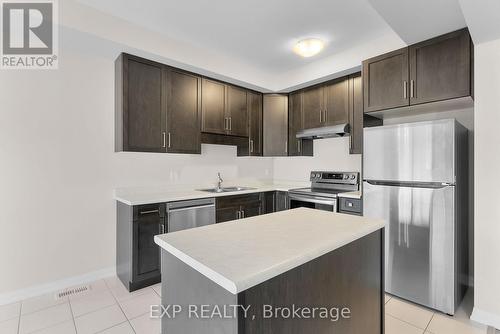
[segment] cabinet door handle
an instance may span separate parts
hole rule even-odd
[[[320,108],[320,123],[322,123],[322,111]]]
[[[323,120],[326,124],[327,120],[327,109],[323,109],[325,110],[323,111],[324,113]]]
[[[171,134],[169,131],[168,136],[168,148],[171,148]]]
[[[227,130],[227,117],[225,117],[224,120],[224,130]]]
[[[144,211],[139,212],[140,215],[151,214],[155,213],[159,213],[159,211],[157,208],[156,210],[152,210]]]
[[[297,147],[299,154],[301,151],[301,140],[298,140],[297,143]]]
[[[288,142],[289,141],[285,140],[285,153],[288,153]]]
[[[407,80],[403,81],[403,97],[406,101],[407,97],[407,81],[405,81]]]
[[[166,133],[164,132],[162,132],[163,144],[163,148],[166,148]]]
[[[254,148],[253,145],[253,141],[254,140],[250,139],[250,153],[253,153]]]
[[[229,131],[233,130],[232,129],[232,119],[233,118],[229,117]]]
[[[241,218],[245,218],[245,211],[243,210],[239,211],[241,212]]]
[[[165,225],[162,223],[160,223],[160,234],[164,234],[166,233],[165,230]]]
[[[413,98],[417,96],[415,96],[414,85],[414,80],[410,80],[410,98]]]

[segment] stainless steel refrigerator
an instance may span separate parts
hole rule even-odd
[[[386,220],[385,235],[385,286],[386,292],[425,306],[450,314],[454,313],[465,292],[468,279],[468,153],[467,130],[454,119],[425,122],[411,123],[368,128],[364,129],[363,188],[364,216],[380,218]]]

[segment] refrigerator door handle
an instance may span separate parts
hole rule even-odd
[[[401,246],[401,223],[399,220],[398,225],[398,246]]]
[[[409,239],[409,225],[407,222],[406,227],[406,244],[407,248],[410,248]]]
[[[439,189],[455,185],[453,183],[439,182],[423,182],[401,181],[395,181],[375,180],[363,180],[371,185],[384,186],[399,187],[422,188]]]

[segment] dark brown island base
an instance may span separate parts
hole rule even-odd
[[[259,334],[384,333],[384,239],[384,222],[365,218],[305,208],[300,208],[189,230],[156,236],[154,241],[162,247],[162,333],[175,334]]]

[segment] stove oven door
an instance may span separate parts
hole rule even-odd
[[[317,196],[312,196],[299,194],[289,193],[289,207],[290,209],[302,207],[312,208],[326,211],[337,212],[337,198],[332,198]]]

